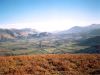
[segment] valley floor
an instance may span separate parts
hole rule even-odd
[[[43,55],[39,55],[23,56],[0,56],[0,75],[100,75],[100,54],[45,54]]]

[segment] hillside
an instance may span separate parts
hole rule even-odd
[[[62,31],[61,33],[67,33],[65,34],[76,33],[82,33],[91,32],[93,30],[100,29],[100,24],[91,24],[91,25],[83,27],[79,26],[75,26],[67,30]]]
[[[45,37],[51,35],[51,33],[47,32],[40,32],[34,29],[26,28],[22,29],[0,29],[0,42],[12,41],[13,39],[13,41],[16,40],[21,40],[19,39],[23,40],[22,39],[26,40],[27,39],[31,39],[32,37],[32,39],[36,38],[40,38]]]
[[[77,45],[85,46],[89,46],[87,48],[81,49],[75,52],[76,53],[92,53],[90,54],[96,53],[100,53],[100,36],[96,36],[96,37],[89,38],[85,40],[83,40]]]
[[[100,75],[100,55],[98,54],[55,54],[57,55],[53,54],[48,54],[50,55],[39,55],[23,56],[10,56],[8,57],[4,56],[6,57],[1,56],[0,59],[0,75]]]

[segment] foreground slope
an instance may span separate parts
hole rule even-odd
[[[5,57],[1,56],[0,59],[0,75],[100,75],[100,55],[98,54],[48,54],[46,55],[40,55],[24,56],[13,56]]]

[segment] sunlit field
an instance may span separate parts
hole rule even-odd
[[[46,54],[42,55],[38,55],[24,56],[6,56],[8,57],[1,56],[0,59],[0,75],[99,75],[100,73],[100,55],[98,54],[51,54],[45,55]]]

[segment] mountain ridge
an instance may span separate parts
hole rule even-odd
[[[67,30],[62,31],[61,33],[68,33],[66,34],[73,33],[79,33],[86,32],[96,29],[100,29],[100,24],[91,24],[91,25],[83,27],[81,26],[75,26]]]
[[[54,35],[52,36],[58,36],[60,34],[72,34],[70,35],[76,34],[80,34],[91,35],[89,34],[94,35],[99,35],[100,28],[100,24],[91,24],[91,25],[83,27],[79,26],[75,26],[67,30],[62,31],[58,32],[54,33],[56,32],[53,33],[52,31],[52,33],[48,32],[40,32],[34,29],[29,28],[17,29],[0,29],[0,40],[5,39],[13,39],[20,38],[24,38],[31,37],[29,38],[40,37],[40,38],[43,37],[48,36],[52,34]],[[94,32],[95,30],[95,34]]]

